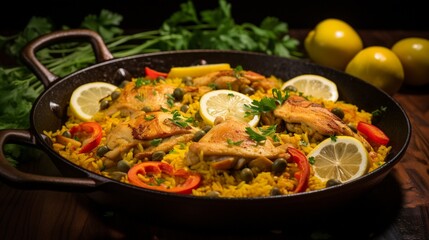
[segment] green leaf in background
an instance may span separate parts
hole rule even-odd
[[[266,17],[259,26],[251,23],[236,23],[231,13],[232,6],[225,0],[219,0],[219,8],[197,11],[191,0],[180,5],[180,10],[174,13],[162,23],[159,29],[141,32],[129,35],[124,35],[124,30],[119,26],[124,18],[120,15],[104,9],[97,15],[88,15],[82,20],[81,27],[97,31],[102,37],[113,56],[117,58],[143,53],[174,50],[197,49],[211,49],[253,51],[290,58],[299,58],[303,55],[297,50],[300,42],[289,35],[287,23],[279,21],[276,17]],[[0,125],[0,129],[27,129],[29,125],[29,114],[35,100],[44,89],[43,85],[28,68],[20,63],[19,58],[22,48],[30,41],[41,35],[60,29],[53,29],[53,25],[47,18],[32,17],[24,30],[13,36],[0,36],[0,49],[17,60],[17,66],[9,68],[0,67]],[[47,47],[37,52],[37,56],[40,62],[56,75],[62,77],[95,63],[95,58],[91,46],[87,43],[63,43]],[[8,147],[6,151],[7,157],[13,159],[18,156],[21,148]],[[66,25],[61,29],[69,29]]]

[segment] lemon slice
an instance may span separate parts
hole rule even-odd
[[[72,113],[81,120],[86,121],[90,120],[94,114],[98,112],[100,108],[100,104],[99,101],[110,94],[118,87],[112,84],[104,82],[92,82],[80,86],[74,90],[71,96],[70,101],[70,108]]]
[[[258,124],[260,117],[259,115],[255,115],[252,117],[246,117],[245,114],[246,111],[245,104],[249,105],[252,103],[252,99],[246,95],[235,91],[222,89],[223,90],[216,90],[208,92],[201,97],[200,102],[200,109],[199,107],[200,114],[204,121],[208,124],[213,125],[216,118],[220,116],[225,118],[229,116],[233,116],[244,121],[248,122],[250,126],[254,127]]]
[[[326,139],[316,146],[307,156],[309,159],[314,157],[314,162],[312,166],[316,177],[326,181],[330,179],[335,179],[344,182],[357,178],[367,173],[369,165],[368,152],[360,141],[355,138],[347,136],[337,136],[335,141],[330,138]]]
[[[288,86],[294,86],[300,92],[307,96],[310,96],[318,98],[322,98],[327,100],[336,101],[338,98],[338,92],[336,84],[332,81],[322,76],[313,74],[304,74],[295,77],[287,81],[282,85],[281,89],[284,90]]]
[[[212,72],[231,69],[230,64],[226,63],[219,63],[217,64],[210,64],[193,66],[183,67],[175,67],[171,68],[168,74],[168,78],[175,78],[192,77],[196,77],[204,75],[209,73]]]

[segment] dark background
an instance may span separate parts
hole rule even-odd
[[[316,0],[312,1],[298,0],[291,1],[273,0],[246,0],[228,0],[232,7],[232,15],[237,23],[249,22],[259,24],[267,16],[272,16],[288,23],[290,28],[312,28],[320,21],[329,17],[339,18],[347,22],[357,29],[385,29],[408,30],[429,30],[429,10],[416,0],[393,0],[389,1],[365,0]],[[101,9],[106,9],[122,15],[124,19],[120,26],[124,29],[158,29],[162,22],[174,12],[180,10],[180,4],[186,0],[155,0],[149,1],[103,0],[49,1],[45,0],[21,1],[14,0],[7,3],[3,1],[0,7],[0,32],[6,32],[22,30],[33,16],[50,18],[54,24],[60,26],[64,25],[74,28],[78,27],[83,18],[89,14],[98,15]],[[204,10],[218,8],[218,0],[193,0],[197,10]]]

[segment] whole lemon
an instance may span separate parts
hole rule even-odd
[[[404,82],[404,73],[402,65],[399,59],[393,51],[386,47],[378,46],[371,46],[365,48],[357,53],[348,64],[345,70],[345,72],[363,80],[383,90],[388,94],[392,95],[398,91]]]
[[[404,72],[404,84],[412,86],[421,86],[429,83],[429,40],[423,38],[411,37],[409,38],[405,38],[400,40],[393,45],[391,49],[397,55],[401,62],[403,66]]]
[[[315,28],[308,33],[304,41],[304,47],[310,59],[316,63],[343,71],[348,63],[359,51],[363,49],[363,43],[361,38],[355,30],[347,23],[339,19],[329,18],[318,23]]]

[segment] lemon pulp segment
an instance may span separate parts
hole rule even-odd
[[[259,115],[251,116],[246,116],[246,111],[245,104],[250,105],[252,101],[250,97],[238,92],[230,90],[214,90],[203,95],[200,100],[200,112],[201,116],[207,124],[213,125],[216,118],[221,117],[225,118],[228,117],[235,117],[239,119],[242,119],[250,124],[250,126],[256,126],[259,121]]]
[[[318,98],[322,98],[327,100],[336,101],[338,98],[338,91],[335,83],[332,81],[322,76],[313,74],[304,74],[295,77],[287,81],[283,84],[281,88],[284,89],[288,86],[292,86],[296,87],[298,91],[303,93],[304,95]]]

